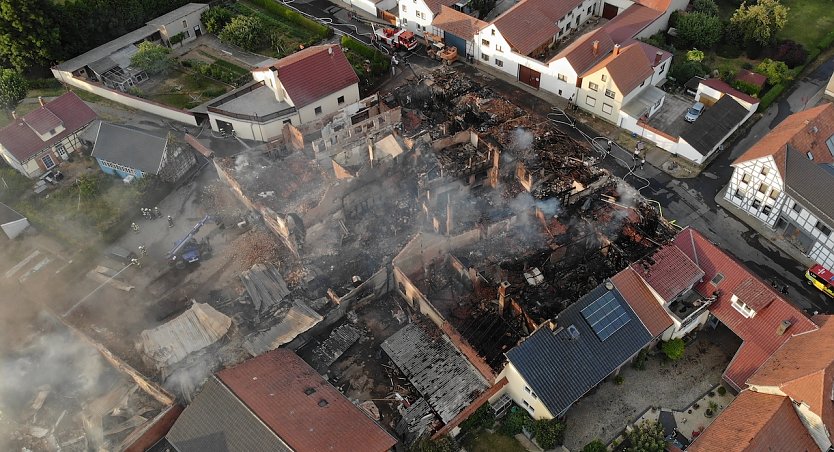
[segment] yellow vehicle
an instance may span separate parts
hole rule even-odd
[[[834,298],[834,273],[830,271],[821,265],[817,264],[807,270],[805,276],[809,283],[819,290],[825,293],[829,296]]]

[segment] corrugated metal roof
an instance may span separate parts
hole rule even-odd
[[[546,406],[552,415],[560,416],[575,402],[650,342],[653,336],[625,301],[617,289],[609,290],[603,285],[599,285],[555,317],[556,329],[545,326],[538,329],[521,343],[507,353],[508,359]],[[630,320],[606,340],[601,341],[583,317],[581,310],[608,293],[612,293]],[[569,329],[572,325],[578,333],[578,337],[572,338]]]
[[[695,262],[705,273],[704,281],[694,288],[704,296],[712,296],[717,290],[719,294],[709,308],[710,312],[744,341],[742,345],[725,371],[724,376],[730,384],[739,389],[743,388],[746,381],[778,347],[794,334],[815,330],[817,326],[801,312],[778,294],[766,283],[751,273],[740,263],[724,251],[713,244],[697,231],[687,227],[676,236],[674,243]],[[766,306],[755,312],[755,317],[747,318],[732,306],[732,297],[740,288],[746,293],[747,299],[738,298],[749,306]],[[791,325],[784,334],[778,334],[777,329],[783,321],[790,321]],[[723,274],[723,278],[716,286],[711,282],[717,273]]]
[[[629,267],[610,278],[625,300],[634,311],[652,335],[653,337],[657,337],[667,329],[673,325],[673,321],[660,302],[650,290],[642,278],[630,267]]]
[[[60,96],[42,107],[14,121],[9,125],[0,130],[0,142],[19,162],[24,162],[42,150],[52,146],[65,138],[69,135],[78,131],[86,126],[96,118],[96,115],[73,91]],[[65,130],[46,141],[41,140],[32,129],[48,131],[55,125],[55,118],[59,118]]]
[[[702,434],[697,437],[687,450],[693,452],[777,451],[816,452],[819,448],[813,440],[787,397],[760,393],[746,390],[739,395]]]
[[[714,105],[706,109],[700,117],[693,124],[688,124],[680,136],[702,155],[706,156],[716,148],[732,130],[739,126],[749,113],[747,109],[742,106],[731,96],[723,96]]]
[[[684,253],[674,245],[668,245],[656,251],[653,255],[633,264],[631,268],[653,289],[662,297],[664,302],[670,302],[684,291],[700,281],[704,276],[704,272]]]
[[[488,383],[474,367],[461,354],[453,345],[449,339],[439,331],[433,331],[432,337],[418,324],[412,323],[401,329],[382,343],[381,347],[438,414],[444,423],[449,422],[489,387]]]
[[[295,451],[360,451],[377,452],[386,451],[394,446],[398,441],[369,418],[292,351],[280,348],[216,373],[218,378],[258,418]],[[248,423],[256,422],[250,417]],[[250,450],[272,450],[268,449],[249,449]]]
[[[201,391],[180,416],[165,437],[179,452],[244,452],[261,451],[292,452],[291,448],[284,443],[224,385],[213,375],[203,387]]]

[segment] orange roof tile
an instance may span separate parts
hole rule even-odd
[[[767,79],[764,75],[756,73],[746,69],[742,69],[736,74],[735,79],[761,88],[765,85]]]
[[[442,10],[442,6],[450,6],[456,3],[459,0],[424,0],[424,1],[433,14],[438,15]]]
[[[440,14],[436,15],[431,24],[437,28],[461,38],[468,40],[472,40],[475,34],[489,25],[487,23],[476,18],[463,13],[442,4],[440,10]]]
[[[635,263],[630,267],[653,289],[660,295],[664,302],[670,302],[683,291],[693,286],[703,278],[704,272],[684,253],[677,246],[669,245],[658,250],[650,257]]]
[[[834,135],[834,106],[828,103],[793,114],[779,124],[732,163],[733,165],[765,157],[772,156],[783,178],[786,174],[786,149],[788,145],[804,153],[811,152],[814,157],[814,161],[818,163],[834,163],[834,158],[824,142],[826,138]],[[820,136],[825,138],[820,140]]]
[[[664,13],[655,9],[638,4],[633,4],[620,14],[613,18],[602,27],[611,37],[614,42],[621,44],[637,35],[638,33],[660,17]]]
[[[607,56],[614,47],[614,43],[610,36],[601,28],[590,32],[578,38],[552,58],[549,62],[556,61],[560,59],[565,58],[577,74],[581,74]],[[593,45],[594,41],[599,41],[597,53],[593,53]]]
[[[658,336],[674,324],[669,315],[661,305],[659,301],[640,277],[631,267],[629,267],[610,278],[612,282],[628,304],[632,308],[644,325],[654,337]]]
[[[556,22],[561,19],[570,11],[580,4],[582,0],[567,0],[556,2],[549,0],[522,0],[496,18],[493,23],[510,46],[519,54],[528,55],[541,46],[553,40],[560,30]]]
[[[665,12],[669,7],[671,3],[671,0],[638,0],[637,3],[661,12]]]
[[[604,68],[607,69],[613,81],[623,96],[629,94],[653,73],[652,65],[639,45],[633,44],[621,48],[619,53],[613,52],[594,66],[581,75],[583,77],[589,74],[597,72]]]
[[[280,348],[216,373],[218,378],[266,425],[294,450],[305,451],[345,450],[386,451],[393,447],[397,441],[355,406],[311,367],[293,352],[287,349]]]
[[[788,398],[781,396],[761,393],[745,390],[732,402],[704,432],[697,437],[687,450],[693,452],[778,451],[792,452],[811,451],[819,451],[818,447],[803,424]]]
[[[816,330],[817,326],[812,321],[773,290],[769,285],[751,273],[739,262],[712,243],[694,229],[686,228],[675,237],[674,244],[705,272],[704,280],[694,288],[704,296],[711,296],[717,293],[717,298],[709,308],[710,312],[744,341],[725,372],[723,377],[737,389],[741,389],[749,377],[792,335]],[[765,306],[756,311],[755,317],[746,318],[732,306],[732,296],[740,291],[747,299],[737,295],[739,299],[750,306]],[[777,334],[777,329],[784,320],[791,322],[790,327],[782,334]],[[711,282],[719,272],[724,278],[716,285]]]

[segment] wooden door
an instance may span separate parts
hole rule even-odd
[[[525,66],[519,64],[519,80],[524,83],[538,89],[540,85],[540,73]]]

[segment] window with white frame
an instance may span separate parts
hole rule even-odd
[[[607,76],[606,74],[602,74],[601,76],[601,80],[604,82],[608,81],[607,80]]]
[[[53,160],[49,154],[42,156],[41,160],[43,163],[46,169],[50,169],[54,167],[55,165],[54,161]]]
[[[500,44],[496,44],[495,49],[495,50],[499,52],[503,52],[503,49],[501,45]]]
[[[607,89],[606,88],[605,95],[606,96],[610,98],[613,99],[615,98],[615,93],[613,90]]]
[[[490,56],[482,53],[482,55],[481,56],[483,61],[487,61],[487,63],[490,59]]]
[[[407,6],[404,4],[400,5],[403,7],[401,8],[403,12],[407,12]]]
[[[751,180],[751,176],[750,174],[745,172],[742,176],[741,182],[745,184],[749,183]]]
[[[497,58],[495,60],[495,65],[499,67],[503,67],[503,61]]]
[[[482,39],[482,46],[484,47],[488,47],[490,46],[490,42],[488,40],[484,39]]]
[[[607,114],[611,114],[613,111],[613,106],[609,104],[605,103],[603,103],[602,110],[603,113]]]
[[[746,195],[746,191],[741,189],[736,189],[734,193],[734,197],[741,199],[743,199]]]
[[[777,200],[781,192],[779,189],[775,189],[775,188],[770,191],[769,196],[770,199]]]
[[[742,301],[733,293],[731,300],[732,304],[731,302],[732,307],[736,310],[743,316],[746,318],[751,318],[756,315],[756,311],[752,308],[748,306]]]
[[[586,96],[586,104],[589,106],[595,106],[596,100],[594,97],[590,96]]]
[[[562,74],[557,74],[558,81],[559,80],[563,82],[566,82],[566,76]]]
[[[763,194],[767,193],[769,187],[767,184],[763,183],[761,183],[758,188],[758,192],[762,193]]]
[[[590,90],[594,91],[598,91],[598,86],[597,84],[593,82],[589,82],[588,87]]]
[[[763,166],[760,172],[763,176],[767,176],[769,172],[769,167],[765,166]]]

